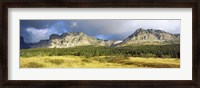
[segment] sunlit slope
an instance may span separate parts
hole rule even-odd
[[[180,66],[180,60],[177,58],[152,58],[136,57],[132,57],[114,56],[99,56],[87,58],[86,57],[72,56],[40,56],[36,57],[21,57],[20,60],[20,68],[179,68]]]

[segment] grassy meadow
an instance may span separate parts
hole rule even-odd
[[[175,58],[147,58],[135,57],[131,57],[124,59],[116,59],[119,57],[114,57],[100,56],[88,58],[76,56],[42,56],[40,57],[33,57],[27,58],[21,57],[20,62],[20,68],[178,68],[180,67],[180,63],[179,59]]]
[[[21,49],[20,52],[20,68],[180,68],[180,45],[145,45],[141,46],[132,46],[116,47],[112,47],[90,46],[85,46],[69,48],[45,48],[25,49]]]

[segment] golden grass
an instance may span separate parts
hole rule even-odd
[[[152,58],[134,57],[130,57],[126,59],[115,59],[115,57],[112,57],[113,58],[109,61],[110,60],[106,60],[110,58],[111,57],[104,56],[99,56],[88,58],[76,56],[41,56],[37,57],[20,57],[20,68],[180,68],[180,60],[177,58]]]

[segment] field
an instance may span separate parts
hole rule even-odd
[[[42,57],[34,57],[26,58],[22,57],[20,60],[21,64],[20,65],[21,68],[179,68],[180,66],[179,59],[173,58],[148,58],[134,57],[130,57],[125,59],[121,59],[118,57],[113,57],[101,56],[89,58],[82,57],[76,56],[44,56]]]
[[[155,46],[146,45],[144,46],[137,46],[115,47],[108,47],[86,46],[82,47],[66,48],[54,48],[48,49],[50,48],[24,49],[20,50],[20,68],[180,68],[180,52],[179,45],[163,45]]]

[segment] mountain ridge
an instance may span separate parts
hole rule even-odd
[[[167,44],[179,44],[180,40],[180,34],[172,34],[168,32],[162,31],[164,30],[154,29],[147,29],[139,28],[137,30],[122,41],[106,40],[96,38],[88,35],[82,32],[69,32],[61,34],[62,35],[54,34],[50,35],[49,39],[45,40],[42,40],[37,43],[31,45],[31,48],[64,48],[80,46],[86,46],[90,45],[101,46],[119,46],[136,45],[153,45],[162,44],[160,45]]]
[[[110,46],[114,43],[116,42],[114,41],[98,39],[94,37],[89,36],[82,32],[72,32],[70,33],[64,33],[60,35],[54,34],[50,35],[49,40],[42,40],[37,44],[33,45],[32,48],[65,48],[79,46],[97,45],[98,46]]]
[[[137,30],[132,34],[125,39],[119,44],[117,45],[149,45],[153,44],[151,45],[158,44],[178,44],[180,41],[180,34],[172,34],[168,32],[162,31],[164,30],[152,29],[146,29],[146,30],[142,28],[140,28]]]

